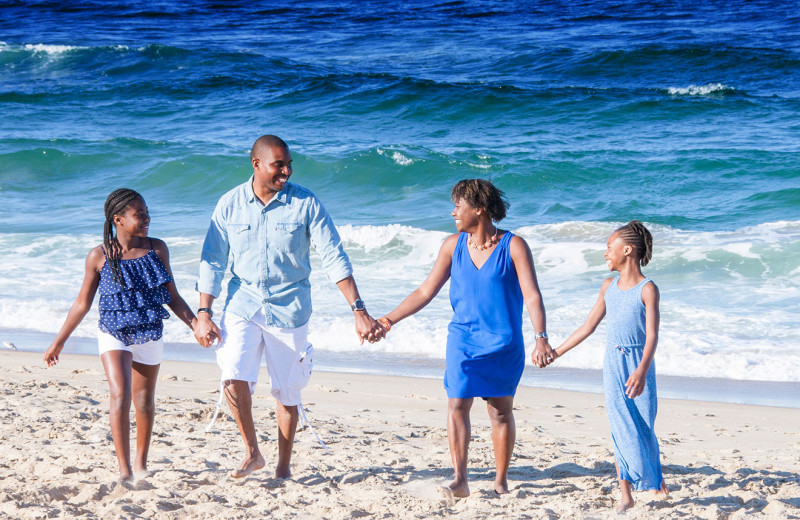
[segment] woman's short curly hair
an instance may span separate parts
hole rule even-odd
[[[451,198],[455,203],[459,200],[463,200],[472,207],[478,209],[484,209],[493,221],[498,222],[505,218],[507,210],[510,206],[502,191],[496,187],[489,181],[481,179],[464,179],[456,183],[451,192]]]

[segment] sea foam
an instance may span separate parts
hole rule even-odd
[[[719,83],[710,83],[705,85],[690,85],[686,87],[669,87],[667,90],[670,95],[681,96],[679,95],[698,96],[705,96],[713,94],[717,94],[734,92],[735,88]]]
[[[800,247],[800,222],[783,220],[730,231],[692,231],[648,223],[655,239],[654,258],[644,270],[657,284],[661,293],[661,326],[656,362],[660,373],[697,377],[800,381],[800,282],[796,260]],[[14,233],[0,235],[0,261],[4,266],[0,279],[0,328],[30,330],[55,334],[62,324],[83,279],[84,257],[97,242],[95,235],[53,235]],[[556,346],[583,322],[609,272],[603,258],[606,239],[622,222],[566,222],[522,227],[513,231],[530,245],[546,307],[551,345]],[[382,226],[342,225],[338,229],[353,264],[360,293],[373,317],[388,313],[425,280],[448,233],[394,224]],[[378,355],[443,359],[447,325],[452,315],[447,284],[425,309],[395,326],[384,342],[361,345],[354,331],[353,317],[341,292],[326,276],[316,254],[312,253],[312,292],[314,311],[310,325],[311,342],[322,352],[368,352]],[[194,288],[202,237],[163,237],[170,246],[171,260],[177,287],[192,308],[200,304]],[[557,363],[567,368],[601,368],[605,342],[603,323],[594,335]],[[169,342],[192,343],[190,330],[174,317],[165,322],[165,337]],[[74,335],[91,338],[96,334],[96,311],[94,307]],[[533,329],[526,314],[524,326],[527,348],[532,348]]]

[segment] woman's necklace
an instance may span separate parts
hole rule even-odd
[[[483,251],[489,249],[495,245],[498,241],[497,232],[498,234],[498,229],[494,225],[494,233],[487,242],[481,244],[477,244],[472,241],[471,235],[467,237],[467,242],[468,246],[473,248],[479,251]]]

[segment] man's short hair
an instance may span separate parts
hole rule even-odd
[[[288,145],[279,136],[268,134],[260,137],[255,141],[251,149],[250,154],[251,160],[260,156],[266,149],[273,148],[281,148],[288,150]]]

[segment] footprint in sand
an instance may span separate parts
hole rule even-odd
[[[332,393],[343,392],[347,393],[346,392],[338,388],[329,387],[321,385],[315,385],[314,388],[321,391]]]
[[[406,398],[424,400],[430,400],[431,398],[427,396],[418,394],[408,394],[404,396]]]

